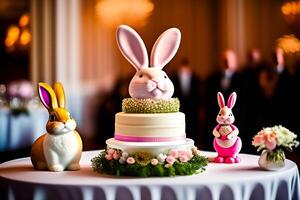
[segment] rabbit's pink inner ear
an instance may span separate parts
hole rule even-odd
[[[217,97],[218,103],[220,108],[223,108],[225,105],[225,101],[223,96],[221,92],[219,92],[217,93]]]
[[[237,95],[236,94],[234,91],[230,96],[228,100],[227,105],[228,108],[232,108],[235,104]]]
[[[124,25],[122,25],[118,28],[117,33],[117,42],[120,50],[124,57],[138,70],[142,68],[147,68],[149,64],[147,51],[145,45],[143,41],[136,31],[129,27]]]
[[[156,41],[152,49],[151,53],[150,62],[150,66],[153,67],[157,67],[162,69],[175,55],[178,50],[180,44],[181,34],[178,28],[172,28],[167,30],[163,33],[160,36]]]
[[[52,108],[51,99],[51,97],[47,90],[40,86],[39,87],[39,94],[41,101],[43,104],[48,110]]]

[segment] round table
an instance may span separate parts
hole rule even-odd
[[[209,163],[205,172],[191,176],[152,178],[122,177],[116,177],[93,172],[90,160],[101,151],[84,151],[81,161],[81,171],[75,171],[54,172],[42,171],[37,171],[33,169],[29,158],[23,158],[10,161],[0,164],[0,199],[53,199],[57,200],[62,199],[83,199],[87,200],[100,199],[114,200],[115,199],[150,199],[154,200],[165,199],[184,199],[188,200],[197,199],[210,199],[214,200],[225,199],[234,199],[238,200],[247,199],[264,199],[268,200],[277,199],[300,199],[299,176],[297,165],[293,162],[287,159],[285,167],[278,171],[264,171],[258,168],[258,156],[241,154],[242,162],[238,164],[221,164]],[[209,152],[202,152],[207,156],[213,156],[216,154]]]

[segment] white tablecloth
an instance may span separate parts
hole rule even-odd
[[[70,199],[74,200],[79,199],[89,200],[98,199],[105,199],[109,200],[120,199],[150,199],[154,200],[165,199],[189,200],[198,199],[226,200],[233,199],[239,200],[248,199],[263,199],[267,200],[280,199],[284,200],[291,199],[300,199],[299,182],[299,175],[297,165],[290,160],[286,160],[286,165],[283,169],[273,172],[260,170],[257,164],[258,156],[241,154],[242,162],[238,164],[221,164],[209,163],[205,172],[197,175],[177,177],[151,178],[120,177],[98,174],[92,171],[90,160],[100,152],[98,151],[84,152],[81,162],[82,167],[80,171],[67,171],[59,173],[33,170],[29,157],[10,161],[0,165],[0,198],[17,199]],[[206,155],[212,155],[212,153],[206,152],[202,152]]]
[[[30,108],[28,111],[28,115],[26,114],[12,115],[11,111],[7,109],[0,109],[0,151],[13,150],[28,147],[30,147],[34,140],[41,135],[44,134],[46,130],[45,127],[49,116],[47,110],[41,107],[39,108]]]

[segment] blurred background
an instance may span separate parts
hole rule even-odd
[[[121,0],[0,0],[0,162],[30,154],[30,146],[35,139],[45,132],[45,125],[48,118],[47,110],[40,104],[36,91],[36,85],[40,80],[52,84],[57,80],[63,82],[67,98],[67,107],[77,122],[77,129],[81,134],[84,144],[84,150],[105,148],[105,139],[113,137],[115,113],[121,111],[121,100],[128,96],[128,85],[135,71],[118,50],[115,37],[117,25],[126,24],[133,27],[142,37],[149,52],[158,36],[165,30],[171,27],[180,28],[182,35],[181,44],[177,55],[165,68],[176,88],[174,96],[181,100],[181,111],[186,114],[188,137],[194,139],[199,149],[212,150],[213,130],[217,123],[215,119],[219,110],[215,93],[222,91],[226,99],[232,91],[236,91],[238,95],[237,103],[233,110],[243,143],[243,153],[256,153],[251,144],[252,137],[264,127],[282,124],[298,135],[300,131],[298,120],[300,111],[299,101],[300,73],[300,1],[270,0]],[[300,153],[297,149],[293,154],[287,156],[298,162]]]

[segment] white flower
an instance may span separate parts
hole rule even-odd
[[[169,164],[165,164],[164,166],[167,168],[171,167],[173,165]]]
[[[196,146],[193,146],[191,149],[194,155],[195,154],[196,155],[198,150]]]
[[[162,163],[166,161],[164,160],[168,157],[167,156],[161,153],[157,156],[158,161]]]
[[[126,158],[122,157],[119,159],[119,163],[122,164],[124,164],[126,160]]]
[[[124,151],[122,154],[122,157],[126,159],[128,157],[128,153]]]

